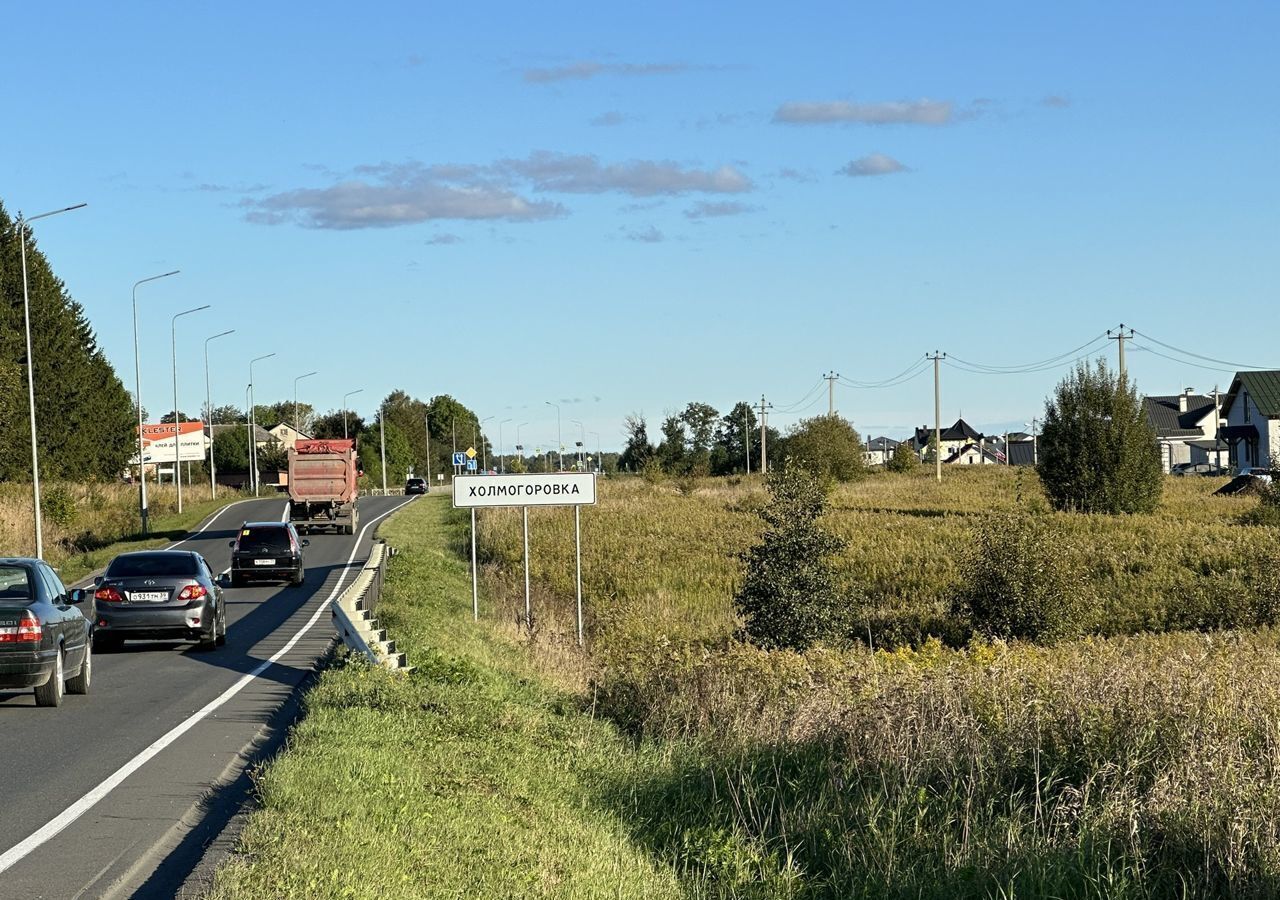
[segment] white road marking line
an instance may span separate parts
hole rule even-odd
[[[359,532],[349,557],[332,592],[320,605],[309,621],[275,654],[260,664],[217,697],[143,750],[102,782],[82,796],[61,813],[22,841],[0,855],[0,874],[6,871],[77,820],[131,775],[210,714],[225,704],[292,649],[314,625],[340,591],[365,533],[374,523],[413,500],[405,500],[369,521]]]

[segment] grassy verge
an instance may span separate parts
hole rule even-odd
[[[574,699],[532,676],[517,647],[469,619],[469,578],[451,546],[459,539],[445,497],[427,497],[394,516],[381,531],[402,552],[393,559],[380,614],[417,669],[407,678],[351,661],[327,671],[306,698],[306,715],[291,737],[289,752],[267,767],[258,782],[262,808],[253,815],[242,837],[241,852],[220,870],[211,894],[214,898],[303,897],[411,898],[416,897],[673,897],[686,895],[670,867],[656,862],[619,813],[637,780],[662,776],[669,764],[663,756],[637,749],[608,724],[580,712]]]
[[[149,486],[148,494],[151,534],[145,539],[138,532],[137,488],[132,486],[51,482],[44,485],[44,558],[56,567],[64,583],[71,584],[107,564],[117,553],[159,547],[180,539],[217,509],[244,496],[223,487],[215,500],[207,484],[195,484],[184,488],[183,513],[177,513],[176,492],[171,486]],[[30,485],[0,485],[0,555],[29,555],[34,552]]]

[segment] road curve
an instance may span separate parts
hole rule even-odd
[[[310,535],[305,584],[226,588],[228,638],[226,646],[206,653],[184,644],[131,643],[121,652],[95,655],[92,691],[89,696],[68,696],[60,709],[36,708],[31,692],[0,692],[0,759],[4,760],[0,825],[0,898],[172,897],[245,794],[245,766],[259,757],[270,736],[291,718],[299,688],[328,648],[334,635],[326,604],[340,581],[346,585],[368,553],[377,518],[407,501],[401,497],[361,499],[361,530],[354,536]],[[225,508],[179,547],[202,552],[216,573],[230,566],[230,541],[241,521],[280,519],[285,509],[283,498],[244,501]]]

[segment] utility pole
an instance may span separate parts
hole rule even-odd
[[[760,404],[761,419],[760,417],[761,443],[761,466],[760,470],[762,475],[767,475],[768,471],[767,460],[767,410],[772,408],[772,404],[767,403],[763,393]]]
[[[828,382],[829,400],[829,405],[828,416],[832,418],[835,414],[834,395],[834,388],[836,380],[841,376],[833,370],[821,377]]]
[[[1117,330],[1114,334],[1109,328],[1107,332],[1108,339],[1116,340],[1118,345],[1118,350],[1119,372],[1121,382],[1124,383],[1126,377],[1125,354],[1124,342],[1127,340],[1132,340],[1134,336],[1134,332],[1131,327],[1127,332],[1122,322]]]
[[[934,365],[935,411],[935,457],[936,479],[940,482],[942,478],[942,474],[940,426],[940,360],[945,359],[947,355],[936,350],[932,356],[926,354],[926,358],[932,360]]]
[[[747,410],[744,406],[743,412],[744,418],[744,441],[746,456],[746,474],[749,476],[751,472],[750,438],[749,420],[747,414]]]

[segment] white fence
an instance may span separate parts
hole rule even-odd
[[[367,561],[355,579],[332,604],[332,613],[335,629],[348,648],[361,653],[374,663],[395,670],[407,669],[406,655],[398,651],[394,640],[389,640],[385,629],[381,627],[376,616],[376,608],[380,596],[386,568],[386,561],[391,553],[384,542],[375,542]]]

